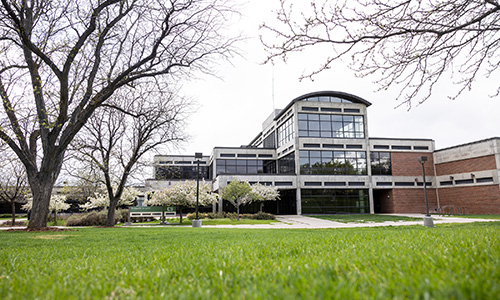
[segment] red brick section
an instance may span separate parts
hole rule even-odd
[[[455,161],[438,164],[436,164],[436,172],[438,176],[443,175],[472,172],[486,170],[491,170],[496,169],[496,161],[494,155],[487,156],[474,158]]]
[[[422,165],[417,161],[418,157],[423,156],[427,156],[428,161],[424,164],[426,176],[434,176],[433,158],[432,153],[406,152],[392,152],[391,154],[392,176],[422,176]]]
[[[455,188],[440,188],[439,191],[440,206],[443,207],[448,205],[452,205],[456,207],[461,207],[465,208],[465,214],[500,214],[500,189],[498,185],[488,185],[486,186],[454,187]]]
[[[393,207],[394,213],[426,213],[425,197],[423,187],[420,189],[393,189]],[[428,200],[429,206],[429,212],[433,213],[437,207],[437,200],[436,193],[435,189],[427,189]]]
[[[423,188],[421,189],[396,189],[376,192],[379,199],[374,200],[379,202],[380,208],[379,207],[381,213],[426,213],[425,198]],[[435,189],[427,189],[429,206],[429,212],[434,213],[437,206],[436,193]]]

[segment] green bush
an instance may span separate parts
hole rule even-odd
[[[277,218],[272,214],[263,212],[260,212],[253,214],[253,219],[260,220],[274,220]]]
[[[81,214],[75,214],[69,217],[67,221],[66,226],[105,226],[107,219],[107,210],[103,210],[101,211],[92,211],[87,213]],[[122,223],[126,222],[128,215],[128,210],[119,209],[115,213],[115,223]]]

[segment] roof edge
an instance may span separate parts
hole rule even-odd
[[[371,105],[372,103],[358,96],[349,93],[337,91],[315,91],[317,92],[313,92],[302,95],[294,99],[283,109],[282,109],[280,113],[278,113],[274,119],[275,120],[279,119],[293,104],[297,102],[310,97],[321,96],[329,96],[338,97],[357,103],[366,105],[367,107]]]

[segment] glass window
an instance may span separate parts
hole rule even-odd
[[[295,155],[293,152],[279,159],[278,162],[279,173],[282,174],[295,174]]]
[[[299,136],[302,137],[349,138],[364,138],[364,116],[344,115],[335,115],[315,114],[311,113],[309,114],[299,114]]]
[[[174,179],[197,179],[197,166],[162,166],[155,168],[155,179],[159,180]],[[209,178],[209,166],[200,166],[199,169],[200,174],[200,178],[205,179]]]
[[[312,213],[323,214],[352,214],[369,213],[368,191],[365,189],[354,189],[350,190],[336,189],[301,189],[302,208],[302,212],[308,214]]]
[[[278,133],[278,147],[282,146],[284,144],[292,139],[294,135],[293,122],[293,118],[291,117],[283,123],[283,124],[279,126],[277,131]]]
[[[300,151],[299,155],[300,161],[300,170],[301,174],[314,174],[337,175],[367,175],[367,167],[366,152],[360,151]]]
[[[392,175],[391,160],[390,153],[388,152],[371,152],[370,155],[370,159],[372,175]]]

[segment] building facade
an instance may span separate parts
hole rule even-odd
[[[332,91],[324,91],[303,95],[294,99],[283,109],[274,111],[262,124],[262,130],[248,145],[239,147],[215,147],[210,156],[205,156],[199,161],[201,178],[212,181],[213,191],[218,192],[234,179],[276,186],[280,191],[280,200],[266,204],[264,211],[276,214],[337,214],[390,213],[422,213],[426,211],[424,197],[422,165],[418,161],[419,157],[426,156],[428,161],[424,164],[429,205],[431,213],[445,207],[459,206],[469,213],[493,212],[494,207],[500,207],[500,188],[498,179],[500,171],[499,139],[435,151],[433,139],[409,139],[373,138],[368,135],[367,110],[371,103],[355,95]],[[197,160],[192,156],[157,155],[154,159],[154,178],[146,181],[146,187],[151,190],[166,188],[177,182],[196,178]],[[477,193],[478,189],[487,194],[488,203],[481,210],[482,198],[473,204],[466,193]],[[224,203],[220,203],[217,209],[225,209]]]

